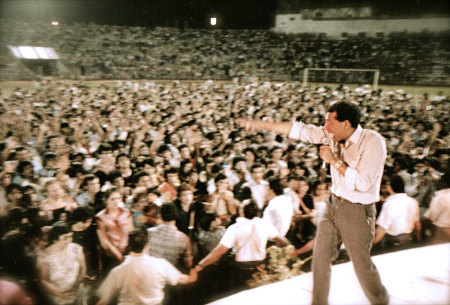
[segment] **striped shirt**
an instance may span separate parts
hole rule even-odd
[[[333,141],[330,146],[334,154],[344,161],[348,166],[345,172],[345,176],[339,175],[339,172],[331,165],[331,173],[332,183],[331,192],[338,196],[342,197],[351,202],[365,204],[370,204],[379,201],[380,186],[387,154],[386,143],[384,138],[379,134],[373,130],[363,129],[359,124],[351,136],[341,147],[340,152],[340,156],[338,156],[338,143]],[[315,144],[321,144],[324,136],[323,126],[307,125],[300,122],[293,121],[289,137],[298,140]]]

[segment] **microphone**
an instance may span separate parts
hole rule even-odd
[[[324,145],[328,146],[331,145],[331,140],[325,132],[324,130],[324,136],[321,140],[321,144]],[[325,169],[326,168],[326,164],[327,164],[324,160],[322,164],[322,169]]]
[[[321,181],[325,181],[327,173],[327,164],[323,159],[321,169]],[[321,140],[321,144],[324,145],[328,146],[331,145],[332,142],[329,136],[323,128],[324,137]]]

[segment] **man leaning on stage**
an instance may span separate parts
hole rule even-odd
[[[326,208],[318,226],[313,252],[313,285],[312,304],[327,305],[330,287],[331,265],[338,255],[339,243],[343,242],[354,266],[355,271],[363,291],[372,304],[389,304],[389,295],[382,283],[378,272],[370,257],[370,252],[374,236],[376,211],[374,203],[379,200],[380,185],[387,153],[385,140],[382,136],[373,130],[363,129],[360,124],[361,114],[356,104],[345,102],[338,102],[329,107],[324,127],[309,125],[297,121],[285,122],[253,121],[238,119],[237,124],[250,130],[265,130],[287,135],[291,138],[315,144],[326,143],[331,141],[331,145],[321,145],[320,150],[320,158],[325,162],[331,165],[332,184],[330,197],[326,200]]]
[[[192,269],[189,275],[183,274],[165,259],[149,256],[148,253],[150,246],[147,233],[144,229],[136,229],[129,233],[129,245],[130,253],[120,265],[114,268],[103,282],[97,292],[100,299],[96,305],[104,305],[108,303],[117,296],[118,304],[140,304],[153,305],[162,304],[164,297],[164,287],[167,285],[187,284],[197,280],[197,273]]]

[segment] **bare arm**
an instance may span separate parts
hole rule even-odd
[[[373,239],[372,245],[374,245],[381,241],[385,235],[386,234],[386,230],[383,227],[379,226],[376,229],[375,234],[374,241]]]
[[[191,269],[189,275],[183,274],[180,278],[178,282],[178,284],[188,284],[196,281],[198,277],[198,274],[196,270],[195,269]]]
[[[229,249],[223,245],[220,244],[210,252],[206,257],[202,259],[194,269],[198,272],[202,270],[207,266],[212,264],[218,261]]]

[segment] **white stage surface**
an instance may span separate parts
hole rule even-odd
[[[383,283],[389,292],[391,305],[404,304],[429,305],[443,304],[450,305],[450,243],[400,251],[371,257],[378,269]],[[213,302],[211,305],[290,305],[311,304],[312,274],[308,273],[287,280],[247,290]],[[370,304],[363,292],[355,275],[352,264],[349,262],[333,266],[329,299],[330,304],[357,305]]]

